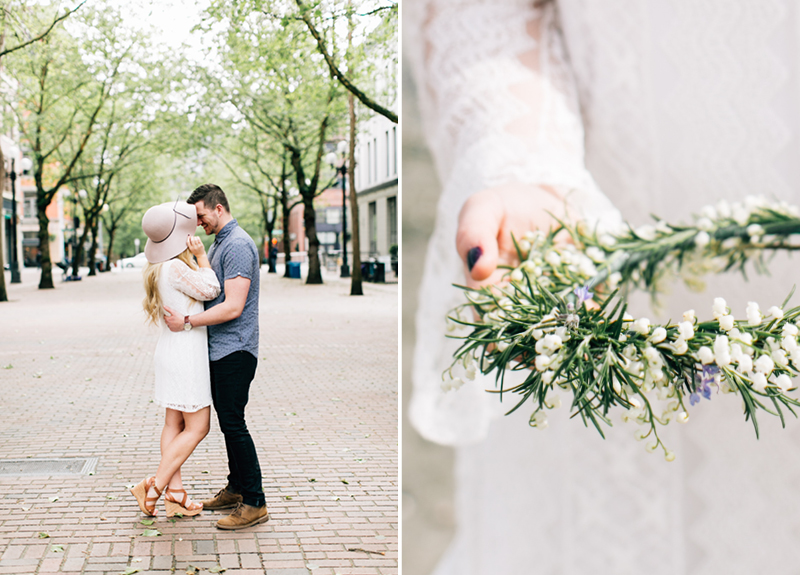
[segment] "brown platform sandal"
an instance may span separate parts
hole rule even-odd
[[[198,507],[187,508],[188,496],[184,489],[170,489],[168,485],[166,489],[166,494],[164,499],[166,508],[166,517],[170,518],[178,514],[188,517],[196,516],[202,512],[203,508],[202,503],[196,502],[191,503]],[[174,493],[183,494],[178,498],[172,497]]]
[[[158,488],[155,481],[155,477],[150,477],[143,480],[138,484],[130,489],[131,492],[137,500],[139,506],[142,512],[149,516],[156,516],[155,512],[156,504],[162,493]],[[154,489],[157,495],[155,498],[146,496],[151,486]],[[151,502],[151,506],[147,504]]]

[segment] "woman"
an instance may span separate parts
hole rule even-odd
[[[647,452],[617,417],[605,440],[563,410],[552,414],[547,431],[528,427],[529,409],[503,415],[516,402],[499,403],[491,376],[445,394],[439,386],[459,341],[446,341],[444,315],[465,298],[452,284],[495,282],[497,265],[514,257],[510,236],[550,224],[549,212],[560,216],[566,199],[573,217],[612,227],[621,218],[635,226],[649,222],[650,212],[675,223],[719,200],[742,201],[747,194],[765,194],[797,204],[800,176],[795,159],[800,151],[800,50],[800,4],[781,0],[700,0],[667,2],[560,0],[417,0],[404,5],[404,52],[412,63],[429,141],[443,186],[420,294],[410,419],[419,432],[430,441],[456,446],[457,524],[455,539],[435,573],[511,575],[604,573],[665,575],[797,572],[800,493],[795,484],[800,470],[800,425],[791,417],[783,431],[777,418],[760,417],[761,439],[757,441],[734,396],[694,406],[689,425],[667,428],[666,442],[679,456],[673,464]],[[769,264],[774,276],[745,282],[733,275],[710,278],[707,293],[689,296],[678,284],[663,301],[665,313],[654,315],[636,298],[632,314],[665,320],[691,308],[710,317],[713,297],[724,297],[741,317],[749,299],[766,306],[780,303],[796,281],[796,269],[782,255]]]
[[[161,437],[161,460],[155,475],[147,478],[131,489],[143,513],[152,516],[157,515],[156,504],[164,489],[167,518],[179,513],[185,516],[194,516],[202,511],[202,503],[190,501],[183,487],[180,468],[209,431],[211,396],[206,327],[199,327],[176,333],[170,332],[163,320],[165,305],[183,315],[189,315],[203,311],[201,302],[215,298],[220,292],[219,280],[211,268],[201,240],[193,235],[197,224],[196,208],[184,201],[153,206],[144,215],[141,225],[148,238],[145,251],[148,263],[144,271],[145,297],[143,304],[148,320],[162,328],[154,356],[155,370],[155,402],[166,409],[165,423]]]

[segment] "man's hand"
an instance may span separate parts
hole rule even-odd
[[[168,312],[164,315],[164,319],[168,327],[171,331],[176,332],[184,330],[184,317],[179,315],[173,310],[167,306],[164,306],[165,311]]]

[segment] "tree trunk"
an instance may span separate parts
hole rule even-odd
[[[351,236],[353,252],[353,267],[351,275],[351,290],[350,295],[363,295],[362,282],[360,252],[360,229],[359,212],[357,200],[357,193],[355,185],[355,151],[356,129],[356,119],[354,107],[354,98],[352,94],[349,95],[349,110],[350,120],[348,172],[350,192],[351,220],[352,232]]]
[[[83,256],[83,248],[86,242],[89,229],[88,222],[84,221],[84,228],[80,238],[77,244],[73,243],[73,248],[72,275],[76,277],[79,276],[79,266]],[[77,227],[73,233],[77,235]],[[75,222],[74,215],[73,216],[73,222]]]
[[[112,262],[113,261],[112,256],[113,252],[112,252],[114,237],[114,229],[107,228],[108,239],[107,258],[107,263],[104,271],[110,271]]]
[[[290,260],[290,256],[291,252],[289,227],[290,223],[290,211],[288,193],[284,184],[281,195],[282,212],[283,228],[283,246],[285,257],[285,271],[283,277],[288,278],[290,277],[288,264]]]
[[[45,212],[48,204],[46,196],[42,193],[37,192],[37,203],[39,228],[38,235],[40,243],[41,267],[41,275],[38,289],[53,289],[54,287],[52,272],[52,265],[50,253],[49,238],[49,219]]]
[[[91,243],[88,254],[88,263],[89,269],[88,276],[97,276],[96,265],[96,253],[98,245],[97,238],[97,223],[96,219],[93,219],[90,225],[87,220],[87,225],[91,231]]]
[[[320,243],[317,236],[315,220],[316,216],[313,203],[314,197],[314,193],[303,193],[304,215],[303,213],[305,232],[308,243],[308,274],[306,284],[323,284],[319,256],[319,247]]]

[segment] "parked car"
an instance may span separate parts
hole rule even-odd
[[[143,268],[147,262],[146,255],[142,252],[132,257],[122,259],[118,261],[118,268]]]

